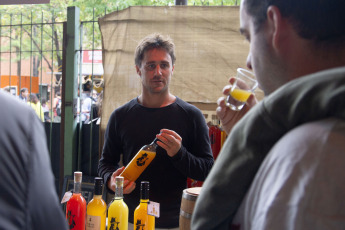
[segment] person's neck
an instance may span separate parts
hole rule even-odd
[[[138,103],[146,107],[151,108],[159,108],[167,106],[171,104],[176,101],[176,97],[173,95],[169,93],[163,95],[161,94],[146,94],[142,93],[142,94],[138,96]]]
[[[294,50],[300,50],[298,54],[294,58],[294,59],[291,63],[289,70],[293,70],[289,74],[292,78],[289,80],[321,71],[338,67],[345,66],[345,45],[336,47],[318,47],[315,45],[305,42],[300,44],[300,47],[295,48]]]

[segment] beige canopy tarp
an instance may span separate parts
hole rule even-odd
[[[134,57],[134,51],[139,40],[151,33],[157,32],[172,37],[176,46],[176,53],[177,59],[173,76],[170,86],[171,92],[182,99],[198,106],[203,105],[213,105],[212,110],[214,109],[218,98],[222,95],[222,89],[228,82],[229,77],[234,75],[237,68],[246,66],[246,57],[250,46],[239,33],[239,7],[219,6],[167,6],[163,7],[155,6],[136,6],[108,14],[99,19],[99,23],[102,37],[103,49],[104,83],[104,96],[102,108],[102,130],[104,130],[112,111],[140,94],[141,87],[140,80],[135,70]]]

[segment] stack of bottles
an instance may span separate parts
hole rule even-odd
[[[211,117],[213,118],[211,123],[210,121],[208,124],[209,130],[209,134],[211,145],[211,147],[214,159],[216,160],[225,141],[227,137],[227,135],[225,131],[222,128],[220,124],[220,122],[217,118],[215,114]]]
[[[73,193],[67,202],[66,209],[66,218],[70,229],[75,230],[102,230],[106,229],[106,218],[108,213],[107,230],[128,230],[128,208],[123,199],[123,187],[124,179],[132,181],[135,181],[156,156],[157,139],[153,139],[155,140],[150,144],[142,147],[120,175],[115,178],[115,196],[107,211],[107,206],[105,202],[102,198],[103,179],[99,177],[95,177],[94,195],[92,199],[86,207],[86,199],[81,195],[82,176],[82,172],[74,172],[74,186]],[[154,216],[147,215],[147,206],[149,202],[149,182],[145,181],[141,183],[141,194],[140,203],[134,213],[135,219],[134,225],[146,230],[154,229],[155,223]]]
[[[212,123],[211,121],[207,124],[209,128],[209,133],[211,148],[214,159],[216,160],[225,141],[227,137],[226,133],[222,128],[218,119],[216,115],[212,115]],[[190,178],[187,178],[187,186],[188,188],[195,187],[201,187],[203,183],[202,181],[198,181]]]
[[[118,175],[115,179],[115,196],[109,207],[107,213],[107,206],[105,202],[102,198],[102,193],[103,179],[99,177],[95,178],[94,196],[87,206],[85,198],[81,195],[82,172],[74,172],[74,185],[73,194],[67,202],[66,209],[66,218],[68,222],[69,229],[76,230],[128,230],[128,208],[123,199],[123,189],[124,177]],[[142,181],[141,184],[140,202],[134,213],[134,229],[155,230],[155,217],[148,214],[149,194],[149,181]],[[106,226],[106,219],[108,213],[107,229]]]
[[[75,230],[96,230],[105,229],[107,209],[107,206],[105,202],[102,198],[102,193],[103,179],[99,177],[95,177],[94,195],[92,199],[86,207],[86,199],[81,195],[82,176],[82,172],[74,172],[74,185],[73,194],[67,203],[66,208],[66,218],[70,229]]]

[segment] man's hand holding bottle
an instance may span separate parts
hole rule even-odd
[[[125,168],[124,166],[115,171],[112,175],[108,182],[108,188],[115,192],[115,180],[116,176],[119,176]],[[135,188],[136,187],[136,183],[132,181],[126,180],[125,178],[123,186],[123,194],[128,194],[132,192]]]
[[[159,141],[157,143],[159,146],[166,150],[167,154],[171,157],[175,156],[178,152],[180,149],[182,144],[182,140],[181,136],[174,131],[172,130],[166,129],[162,129],[159,134],[156,135],[156,136]]]
[[[146,167],[142,168],[140,172],[137,172],[133,167],[127,171],[127,177],[123,174],[124,178],[123,190],[123,194],[128,194],[132,192],[136,187],[136,183],[125,178],[130,178],[131,178],[131,174],[135,181],[139,175],[140,175],[144,169],[148,166],[155,156],[156,153],[155,146],[153,150],[151,145],[159,146],[166,150],[167,154],[171,157],[175,156],[181,148],[182,138],[175,132],[171,130],[166,129],[162,129],[160,133],[155,136],[160,141],[155,141],[148,146],[142,148],[134,158],[136,158],[139,153],[140,156],[141,151],[146,152],[146,158],[148,157],[147,153],[153,151],[154,155],[150,157],[150,161],[146,163]],[[114,172],[109,180],[107,185],[111,190],[115,192],[115,178],[120,175],[125,169],[125,167],[121,167]],[[134,173],[137,176],[133,177]]]

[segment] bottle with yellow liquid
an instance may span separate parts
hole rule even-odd
[[[103,199],[102,198],[102,193],[103,179],[99,177],[96,177],[95,180],[94,194],[93,198],[89,203],[87,206],[87,215],[86,226],[86,230],[105,230],[106,224],[106,219],[107,205]]]
[[[117,176],[115,179],[115,198],[113,202],[111,204],[108,210],[108,219],[107,230],[128,230],[128,207],[124,201],[123,198],[123,186],[124,178],[121,176]]]
[[[133,158],[119,176],[123,176],[126,180],[132,181],[136,181],[137,179],[152,161],[155,158],[157,145],[156,143],[158,139],[156,137],[153,142],[151,144],[143,146],[139,151]]]
[[[154,230],[155,228],[155,217],[148,214],[149,193],[149,182],[147,181],[142,181],[141,184],[140,202],[139,206],[135,209],[134,216],[134,229],[147,230]]]

